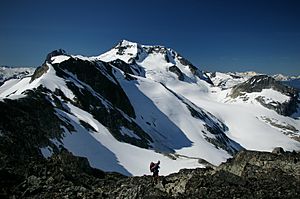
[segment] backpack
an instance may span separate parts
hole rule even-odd
[[[153,172],[154,171],[154,167],[155,165],[152,161],[150,164],[150,171]]]

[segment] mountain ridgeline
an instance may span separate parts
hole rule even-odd
[[[272,153],[249,151],[240,151],[235,157],[215,168],[211,167],[194,169],[183,169],[176,173],[166,176],[160,176],[159,184],[154,184],[151,176],[131,177],[124,176],[118,173],[106,173],[102,171],[91,167],[87,159],[82,157],[76,157],[64,149],[47,159],[30,160],[26,162],[27,164],[14,165],[0,170],[1,178],[1,197],[20,198],[120,198],[168,198],[172,199],[189,198],[231,198],[235,197],[248,198],[299,198],[300,192],[298,188],[300,185],[300,153],[283,152],[282,147]]]
[[[51,185],[58,180],[56,174],[62,178],[62,183],[75,183],[69,187],[72,193],[80,194],[99,194],[109,198],[117,195],[108,191],[116,180],[120,185],[129,186],[127,181],[132,181],[149,183],[148,177],[131,179],[124,176],[141,176],[148,173],[148,162],[159,159],[162,163],[161,173],[165,175],[176,172],[183,168],[216,167],[243,150],[270,151],[279,146],[288,151],[300,151],[300,130],[299,91],[265,75],[211,73],[202,71],[174,50],[161,46],[149,46],[123,40],[106,53],[95,57],[86,57],[79,55],[68,55],[63,49],[50,52],[41,66],[31,73],[5,79],[0,88],[0,133],[1,175],[4,176],[2,192],[10,196],[15,188],[18,196],[51,196],[45,195],[46,187],[41,189],[40,185]],[[258,183],[250,183],[253,167],[259,169],[263,166],[252,163],[246,176],[243,166],[243,174],[231,172],[226,169],[216,171],[212,169],[182,171],[166,178],[165,184],[154,189],[156,197],[195,197],[187,184],[204,183],[192,180],[197,177],[213,179],[220,184],[218,180],[227,178],[235,183],[249,183],[257,190]],[[203,185],[194,193],[209,194],[207,186]],[[180,184],[184,175],[190,176],[184,180],[185,190],[174,184],[175,180]],[[287,156],[295,158],[298,167],[298,154],[287,152]],[[92,186],[103,186],[97,193],[86,191],[96,188]],[[277,174],[285,179],[289,172],[285,170]],[[74,163],[69,166],[64,165],[64,157]],[[257,179],[265,179],[266,175],[262,174]],[[243,185],[239,185],[238,193],[241,193]],[[70,172],[58,171],[59,167]],[[150,196],[145,193],[136,197]],[[78,188],[75,182],[80,178]],[[122,174],[108,173],[102,172],[117,172]],[[95,184],[90,187],[89,180]],[[296,196],[299,192],[290,192]],[[38,171],[43,173],[33,174]],[[139,187],[143,190],[147,187]]]
[[[232,90],[231,97],[235,98],[239,96],[243,96],[245,93],[260,92],[264,89],[272,89],[281,93],[285,94],[285,95],[290,97],[290,99],[282,103],[276,102],[270,103],[266,103],[263,96],[259,96],[255,99],[261,104],[266,107],[274,110],[278,113],[282,115],[289,116],[296,112],[297,111],[298,103],[298,90],[294,88],[285,85],[277,81],[273,78],[266,75],[258,75],[256,76],[250,78],[250,79],[243,83],[236,85]]]

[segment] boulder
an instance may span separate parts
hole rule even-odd
[[[275,147],[272,151],[273,154],[279,154],[277,155],[284,154],[285,153],[284,149],[281,147]]]

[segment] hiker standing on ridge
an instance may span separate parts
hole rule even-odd
[[[158,165],[160,165],[160,161],[156,162],[158,163],[151,162],[150,165],[150,171],[153,172],[153,182],[157,184],[159,180],[159,170],[160,166]]]

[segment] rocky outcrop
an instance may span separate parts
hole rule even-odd
[[[34,73],[31,78],[30,83],[34,81],[36,79],[40,77],[47,72],[49,68],[47,64],[46,63],[44,64],[43,65],[38,67],[34,72]]]
[[[9,168],[0,168],[1,173],[6,172],[6,175],[2,178],[2,189],[0,195],[13,197],[14,196],[25,198],[61,198],[67,195],[72,198],[83,196],[89,197],[94,196],[86,192],[92,187],[91,183],[95,183],[98,179],[102,179],[105,177],[105,173],[90,166],[86,158],[76,157],[65,150],[62,150],[59,154],[53,155],[49,160],[42,159],[38,159],[27,164],[23,165],[23,171],[21,174],[17,174]],[[16,182],[15,186],[13,184],[9,185],[3,183],[4,181]],[[10,189],[12,185],[15,189]]]
[[[117,60],[114,60],[110,62],[108,63],[110,63],[114,66],[118,68],[124,72],[125,73],[131,74],[132,75],[134,74],[130,66],[130,65],[123,61],[119,59],[115,59]]]
[[[300,154],[295,152],[286,152],[280,147],[276,147],[272,153],[251,151],[240,151],[234,158],[219,166],[217,170],[224,170],[241,177],[256,177],[254,178],[262,177],[264,174],[261,172],[268,171],[272,173],[272,170],[276,171],[276,170],[290,175],[294,178],[300,180]],[[257,174],[262,175],[257,177]]]
[[[281,155],[279,154],[284,154],[284,149],[281,147],[277,147],[273,149],[272,152],[274,154],[276,154]]]
[[[169,67],[169,71],[173,72],[174,73],[178,76],[178,80],[183,81],[184,80],[184,76],[182,72],[181,71],[177,66],[173,65],[174,66]]]
[[[63,148],[60,152],[54,155],[49,159],[38,159],[22,165],[25,169],[18,173],[12,168],[6,167],[1,164],[0,171],[1,178],[0,182],[1,186],[0,193],[1,197],[20,198],[299,198],[300,194],[300,154],[295,152],[283,152],[281,155],[263,152],[243,151],[239,152],[234,158],[214,169],[209,167],[202,169],[184,169],[176,173],[166,176],[161,176],[158,184],[154,184],[151,176],[132,177],[128,177],[115,173],[105,173],[97,169],[90,167],[87,159],[74,156]]]
[[[66,55],[66,54],[65,50],[61,49],[57,49],[59,50],[55,50],[48,54],[46,57],[45,64],[47,62],[51,63],[52,60],[50,59],[53,57],[61,55]]]
[[[290,98],[291,99],[287,101],[282,103],[272,101],[274,102],[270,103],[266,103],[263,97],[259,96],[255,99],[262,105],[269,109],[275,110],[278,113],[285,116],[289,116],[293,114],[293,113],[297,111],[298,104],[298,100],[296,96],[296,94],[294,97]]]

